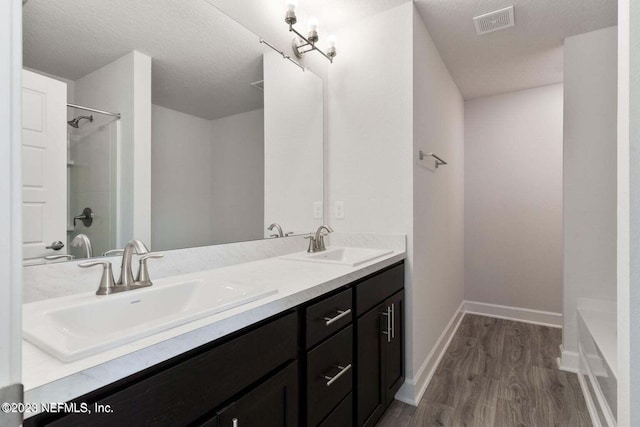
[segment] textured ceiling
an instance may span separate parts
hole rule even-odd
[[[269,49],[259,43],[255,35],[204,1],[148,0],[81,0],[33,0],[25,4],[23,21],[24,41],[24,63],[26,67],[74,80],[84,76],[133,50],[137,50],[152,57],[152,89],[153,103],[208,119],[214,119],[262,107],[262,93],[249,84],[262,78],[262,52]]]
[[[463,95],[467,99],[561,82],[563,81],[563,41],[567,37],[615,25],[617,21],[617,0],[415,0],[416,5],[442,57]],[[476,36],[472,17],[515,4],[515,27],[480,36]]]
[[[153,57],[153,103],[209,119],[221,117],[262,107],[262,94],[248,84],[262,78],[261,55],[267,48],[257,42],[256,36],[202,0],[109,0],[32,0],[24,8],[24,56],[25,66],[73,80],[83,76],[134,49]],[[563,78],[563,41],[565,37],[616,25],[617,0],[415,0],[416,6],[465,99],[561,82]],[[322,36],[352,22],[405,3],[410,0],[297,0],[301,26],[309,16],[319,17]],[[283,21],[284,0],[207,0],[241,23],[283,48],[291,41]],[[515,27],[482,36],[475,35],[472,17],[507,6],[515,5]]]

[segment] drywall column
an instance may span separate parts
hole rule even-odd
[[[617,57],[616,52],[617,29],[613,27],[572,37],[565,40],[564,125],[564,226],[563,345],[562,364],[567,369],[577,369],[577,307],[581,299],[616,300],[616,163]]]
[[[323,198],[323,100],[323,88],[322,79],[310,72],[305,72],[273,51],[264,54],[264,211],[265,237],[272,233],[265,230],[272,223],[278,223],[283,227],[285,232],[306,233],[315,231],[322,223],[322,218],[314,218],[314,203],[322,204]]]
[[[410,2],[351,24],[337,33],[340,44],[340,57],[329,68],[329,111],[328,182],[330,223],[337,231],[406,233],[408,241],[405,284],[406,302],[406,381],[396,397],[408,403],[417,403],[441,349],[446,342],[447,325],[453,324],[463,296],[463,100],[414,6]],[[435,170],[431,161],[417,162],[417,149],[440,152],[451,164]],[[344,219],[335,218],[333,208],[334,201],[344,201]]]
[[[413,170],[413,260],[412,285],[408,296],[413,326],[411,337],[413,374],[407,373],[407,381],[398,394],[399,399],[416,405],[424,392],[427,380],[437,365],[438,355],[443,351],[460,315],[458,311],[463,299],[464,287],[464,191],[465,160],[464,155],[464,104],[462,96],[442,60],[421,17],[414,8],[413,13],[413,140],[411,153]],[[434,160],[428,157],[421,161],[417,158],[419,150],[435,153],[449,163],[436,169]]]
[[[640,425],[640,408],[637,404],[640,400],[640,353],[640,77],[640,4],[630,0],[620,0],[618,4],[619,17],[618,50],[618,190],[618,226],[617,230],[618,242],[618,262],[617,266],[618,280],[617,292],[618,310],[618,371],[617,386],[618,406],[617,421],[619,426],[633,426]]]
[[[118,233],[118,248],[133,238],[139,239],[151,245],[151,61],[149,56],[134,51],[75,81],[75,99],[76,103],[108,111],[120,113],[120,137],[118,187],[121,193],[118,198],[119,204],[119,216],[117,221]]]
[[[527,314],[560,325],[562,320],[563,242],[562,219],[563,87],[559,84],[475,99],[465,102],[465,300],[528,309]]]

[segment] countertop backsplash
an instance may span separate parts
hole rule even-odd
[[[283,238],[277,238],[163,251],[166,256],[162,259],[149,261],[151,280],[260,260],[306,250],[308,243],[302,235]],[[45,264],[25,267],[23,271],[23,302],[27,303],[96,290],[102,273],[101,268],[87,269],[78,268],[77,264],[87,260],[78,260],[69,262]],[[347,233],[336,232],[329,235],[327,239],[327,245],[386,249],[404,251],[406,247],[406,235],[400,234]],[[121,256],[106,257],[111,263],[117,281],[119,275]]]

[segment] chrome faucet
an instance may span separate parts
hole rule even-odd
[[[284,237],[284,234],[281,226],[277,223],[272,223],[267,229],[268,231],[272,231],[275,227],[277,231],[277,234],[271,234],[270,237],[276,237],[276,238],[280,237]]]
[[[73,247],[79,247],[83,249],[85,258],[91,258],[93,257],[91,241],[87,235],[82,233],[75,236],[69,244]]]
[[[116,285],[122,285],[128,287],[135,283],[134,276],[132,270],[132,258],[133,254],[140,255],[148,254],[149,250],[142,241],[134,239],[125,246],[123,253],[121,267],[121,276]]]
[[[311,253],[324,251],[326,249],[324,241],[324,236],[327,234],[322,234],[322,231],[326,231],[328,235],[328,233],[335,231],[329,226],[325,225],[321,225],[317,230],[314,236],[308,236],[304,238],[310,240],[309,245],[307,252]]]
[[[112,263],[106,260],[81,263],[77,265],[82,268],[88,268],[96,266],[103,266],[103,272],[96,295],[107,295],[145,287],[152,286],[148,271],[147,264],[148,259],[159,258],[163,258],[165,255],[158,253],[151,253],[145,244],[139,240],[131,240],[122,251],[121,274],[120,278],[116,284],[112,271]],[[134,278],[131,263],[134,254],[138,255],[142,255],[139,261],[140,265],[135,280]]]

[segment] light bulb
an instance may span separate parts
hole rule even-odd
[[[331,47],[335,48],[336,42],[336,37],[335,35],[331,35],[327,37],[328,46]]]
[[[310,32],[317,31],[318,25],[318,20],[315,18],[310,18],[308,22],[308,27]]]
[[[297,3],[297,0],[285,0],[285,4],[287,8],[288,11],[294,11],[296,7]]]

